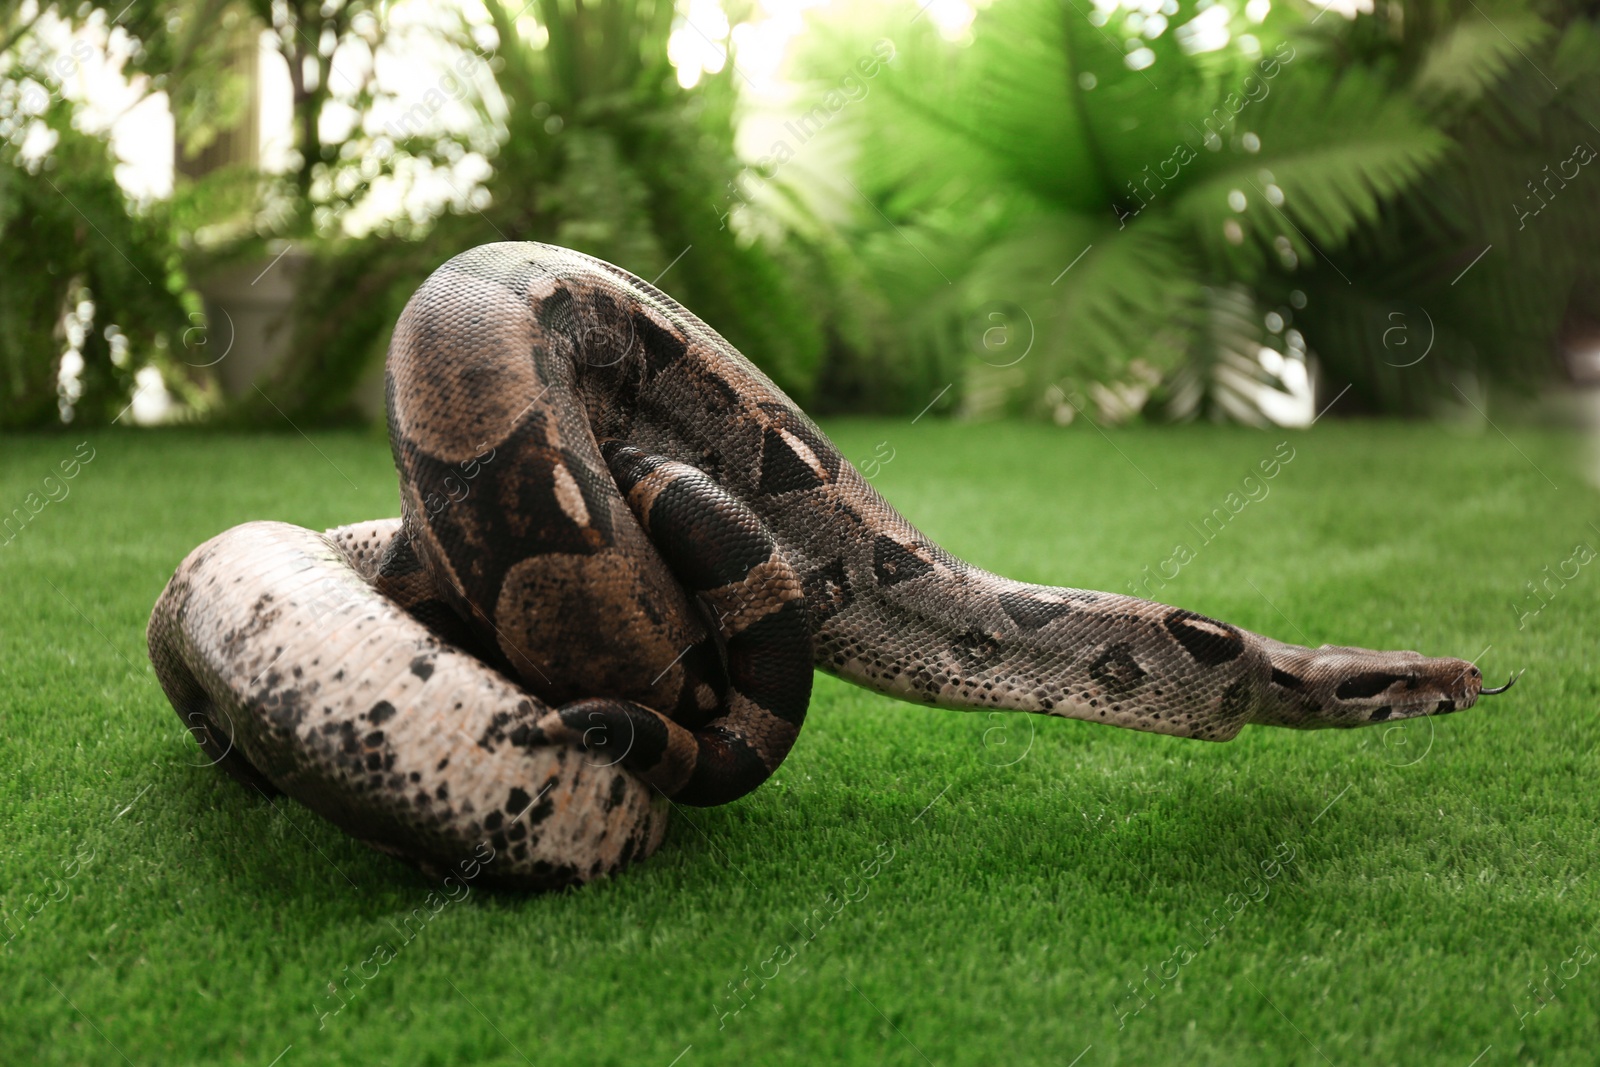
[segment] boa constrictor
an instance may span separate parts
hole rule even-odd
[[[1483,691],[1479,669],[1462,660],[1346,647],[1294,647],[1182,609],[1120,595],[1022,584],[978,569],[941,550],[899,515],[775,385],[707,325],[652,285],[610,264],[551,245],[508,243],[479,247],[444,264],[415,294],[396,325],[386,365],[389,421],[404,516],[316,533],[285,524],[252,522],[215,537],[185,558],[154,608],[147,639],[164,692],[214,762],[266,794],[287,793],[368,844],[437,873],[463,862],[487,881],[539,889],[581,882],[649,855],[662,840],[667,803],[719,804],[753,789],[776,769],[800,731],[814,667],[886,694],[939,707],[1034,712],[1223,742],[1252,722],[1300,728],[1345,727],[1467,709]]]

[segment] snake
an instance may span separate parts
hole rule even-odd
[[[358,840],[434,876],[535,891],[578,885],[645,859],[661,845],[673,807],[733,802],[768,780],[799,738],[816,669],[895,698],[940,708],[1045,714],[1188,738],[1227,742],[1250,723],[1302,729],[1351,727],[1461,711],[1491,692],[1474,663],[1412,652],[1289,645],[1192,611],[1120,594],[1020,583],[952,556],[905,520],[787,395],[717,332],[653,284],[600,259],[549,244],[508,242],[475,247],[443,263],[410,298],[391,333],[385,368],[387,425],[400,487],[401,515],[317,532],[282,522],[251,521],[216,536],[183,559],[154,606],[147,631],[150,658],[167,699],[212,763],[267,798],[288,795]]]

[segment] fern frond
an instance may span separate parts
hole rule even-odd
[[[1530,12],[1491,19],[1481,16],[1466,18],[1452,26],[1430,44],[1412,80],[1412,92],[1420,104],[1430,111],[1449,113],[1458,112],[1473,103],[1504,77],[1507,71],[1532,48],[1551,34],[1551,26]]]
[[[1299,261],[1322,258],[1347,240],[1358,226],[1376,221],[1385,202],[1415,187],[1448,150],[1450,141],[1409,102],[1387,91],[1376,79],[1357,71],[1338,76],[1320,68],[1287,67],[1254,114],[1246,111],[1237,119],[1238,135],[1252,134],[1259,139],[1259,152],[1218,153],[1198,165],[1201,176],[1178,195],[1174,210],[1194,228],[1196,239],[1220,261],[1247,277],[1268,263],[1286,261],[1285,245]],[[1254,239],[1239,241],[1230,221]]]

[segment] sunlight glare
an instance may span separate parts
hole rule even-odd
[[[727,61],[726,41],[729,37],[730,23],[718,0],[690,0],[687,10],[681,16],[668,41],[668,57],[676,68],[679,85],[687,89],[695,87],[704,73],[720,73]]]
[[[1232,12],[1223,4],[1215,4],[1176,29],[1178,42],[1183,51],[1192,55],[1218,50],[1226,46],[1231,39],[1229,24]]]
[[[964,0],[930,0],[925,9],[927,14],[945,40],[954,41],[961,39],[966,33],[974,19],[976,13],[973,7]]]
[[[1312,0],[1313,3],[1327,11],[1331,11],[1342,16],[1347,19],[1352,20],[1359,14],[1370,14],[1374,12],[1374,0]]]

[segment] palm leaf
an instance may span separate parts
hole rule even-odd
[[[1239,129],[1259,137],[1259,152],[1212,153],[1197,164],[1198,178],[1176,198],[1175,211],[1194,228],[1196,239],[1236,274],[1256,271],[1268,263],[1286,260],[1285,244],[1299,262],[1317,259],[1345,242],[1358,226],[1376,221],[1385,202],[1414,187],[1445,154],[1450,143],[1411,102],[1388,92],[1379,81],[1356,70],[1342,76],[1306,64],[1286,67],[1256,112],[1240,114]],[[1230,220],[1253,239],[1246,241],[1226,241]],[[1306,120],[1308,113],[1322,116],[1315,124]]]

